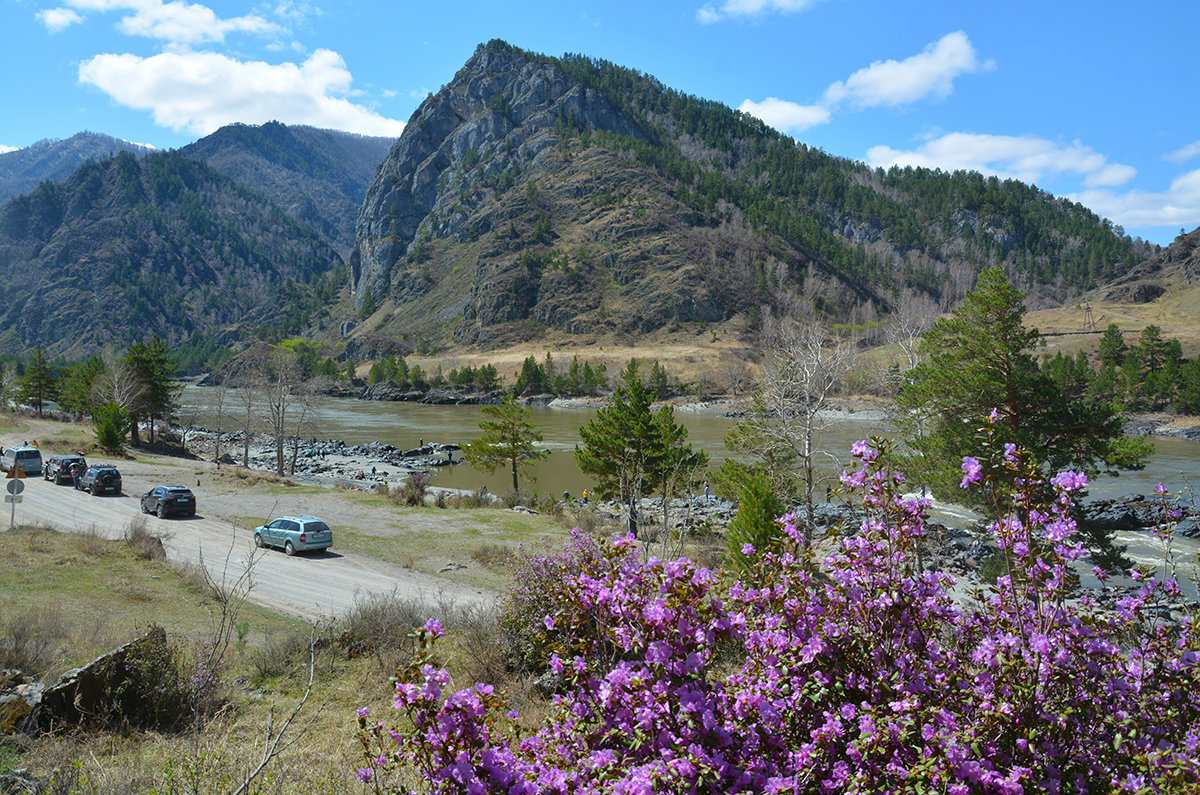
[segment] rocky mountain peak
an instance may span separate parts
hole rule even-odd
[[[387,295],[392,288],[391,278],[394,266],[424,239],[452,234],[469,213],[480,183],[495,181],[536,168],[544,153],[559,141],[554,129],[565,125],[644,138],[638,123],[620,111],[606,96],[573,80],[555,59],[532,56],[495,42],[480,48],[447,86],[421,104],[376,174],[358,217],[356,245],[351,255],[351,284],[357,307]]]

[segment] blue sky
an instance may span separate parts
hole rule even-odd
[[[0,0],[1,58],[7,77],[0,88],[0,151],[89,130],[161,148],[179,147],[231,122],[261,123],[272,119],[378,135],[397,135],[422,98],[449,81],[479,43],[495,38],[548,55],[580,52],[652,74],[668,86],[747,111],[811,146],[873,165],[913,164],[1014,177],[1083,203],[1131,233],[1162,244],[1200,225],[1200,69],[1195,62],[1195,31],[1200,28],[1200,0],[1171,0],[1142,4],[1104,0],[1011,0],[1005,3],[875,0],[682,0],[678,2],[408,2],[404,0],[272,0],[256,3],[149,0]]]

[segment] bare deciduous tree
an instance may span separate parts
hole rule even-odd
[[[815,323],[784,322],[771,331],[763,365],[761,385],[754,397],[750,415],[731,431],[730,442],[735,449],[756,454],[763,462],[776,487],[798,473],[801,486],[801,497],[805,512],[805,538],[810,546],[815,525],[814,498],[814,477],[818,455],[834,456],[817,449],[817,436],[835,421],[829,413],[831,399],[838,393],[855,360],[855,347],[851,341],[835,337]]]

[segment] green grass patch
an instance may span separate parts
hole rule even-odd
[[[41,673],[54,674],[84,662],[144,632],[153,623],[164,627],[190,644],[210,636],[220,605],[197,573],[164,561],[146,560],[124,541],[111,541],[92,534],[61,533],[40,527],[21,526],[6,534],[5,564],[0,570],[0,630],[10,634],[22,623],[42,627],[54,661],[50,670]],[[246,625],[247,646],[253,638],[303,627],[303,623],[248,603],[242,605],[238,620]]]

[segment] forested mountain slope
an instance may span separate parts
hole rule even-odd
[[[224,127],[181,150],[184,154],[203,160],[218,171],[231,177],[276,201],[286,213],[318,230],[341,254],[346,255],[353,245],[355,219],[376,170],[395,140],[391,138],[363,136],[345,132],[271,122],[258,126],[237,124]]]
[[[1153,253],[1152,247],[1129,239],[1084,207],[1019,182],[917,169],[878,170],[807,147],[724,105],[680,93],[641,73],[584,56],[545,57],[494,41],[481,48],[448,85],[421,105],[380,168],[359,215],[350,268],[355,301],[364,315],[378,311],[366,329],[479,345],[501,344],[557,330],[568,333],[644,333],[692,321],[717,322],[741,318],[752,328],[767,313],[809,312],[837,320],[865,323],[914,299],[948,309],[959,300],[985,265],[1001,265],[1037,304],[1058,301],[1120,275]]]
[[[215,335],[228,326],[225,338],[246,337],[263,324],[273,323],[298,331],[317,301],[331,302],[337,287],[321,277],[342,264],[339,256],[315,231],[284,213],[277,205],[203,163],[179,152],[149,154],[140,160],[128,153],[83,165],[65,183],[48,183],[0,207],[0,352],[25,353],[36,345],[72,359],[112,346],[119,348],[157,333],[173,345],[194,335]]]
[[[150,148],[101,134],[84,131],[64,140],[45,139],[25,148],[0,154],[0,205],[15,196],[29,192],[45,181],[61,181],[68,177],[86,161],[111,156],[123,151],[128,151],[140,156],[155,150]]]

